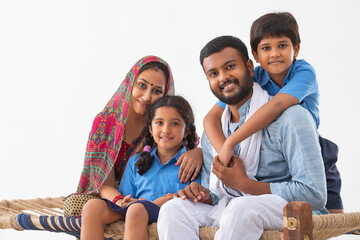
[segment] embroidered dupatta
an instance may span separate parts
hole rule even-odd
[[[88,140],[83,168],[77,190],[78,193],[90,193],[97,192],[98,190],[103,184],[114,167],[118,154],[122,146],[124,135],[125,126],[130,105],[131,94],[135,80],[141,69],[146,63],[153,62],[160,62],[167,66],[169,73],[169,79],[167,79],[167,86],[163,95],[174,95],[174,84],[170,66],[162,59],[155,56],[146,56],[135,63],[122,82],[120,86],[102,111],[95,117]],[[134,146],[132,154],[133,155],[138,146]]]

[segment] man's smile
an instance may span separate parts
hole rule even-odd
[[[234,87],[239,84],[239,81],[236,79],[231,79],[223,83],[219,86],[219,88],[222,92],[222,90],[229,91],[233,90]]]

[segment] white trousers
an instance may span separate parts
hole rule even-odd
[[[288,202],[276,194],[265,194],[267,195],[237,197],[230,200],[221,215],[220,221],[216,221],[207,214],[215,207],[201,203],[194,203],[189,200],[183,200],[179,198],[174,199],[167,202],[161,207],[157,224],[158,228],[158,232],[160,240],[185,240],[199,239],[199,226],[219,227],[219,230],[216,232],[215,239],[219,240],[244,239],[254,240],[260,238],[264,229],[280,230],[283,226],[283,208]]]

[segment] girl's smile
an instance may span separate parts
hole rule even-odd
[[[164,136],[159,138],[161,139],[159,140],[166,141],[170,141],[174,138],[168,136]]]

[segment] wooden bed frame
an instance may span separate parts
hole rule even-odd
[[[278,240],[296,240],[327,239],[345,234],[351,232],[354,234],[359,234],[360,224],[360,212],[322,215],[312,215],[312,210],[310,205],[305,202],[290,202],[283,208],[284,226],[282,231],[277,231],[265,230],[260,239],[265,240],[271,239]],[[49,229],[44,228],[39,219],[46,214],[46,219],[49,219],[47,225],[50,226],[52,231],[61,230],[60,232],[70,233],[68,231],[80,230],[79,218],[73,218],[69,227],[66,223],[60,226],[59,221],[67,222],[63,216],[62,208],[64,197],[57,198],[42,198],[26,200],[6,200],[0,201],[0,229],[6,229],[25,230],[18,224],[18,218],[19,214],[27,214],[31,220],[33,225],[39,230],[49,231]],[[124,232],[124,221],[118,221],[105,226],[105,238],[122,239]],[[213,227],[201,227],[199,232],[201,240],[213,239],[217,229]],[[149,239],[158,239],[156,227],[156,223],[148,225]],[[51,224],[59,224],[56,228]]]

